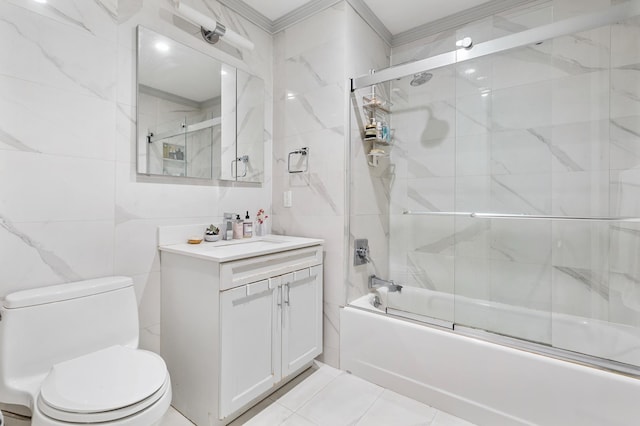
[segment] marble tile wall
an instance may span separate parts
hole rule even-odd
[[[274,137],[273,178],[273,232],[282,234],[322,238],[325,242],[324,249],[324,362],[338,367],[339,305],[344,303],[344,271],[343,267],[345,223],[345,123],[344,104],[346,85],[345,64],[346,4],[342,2],[274,35]],[[288,154],[303,147],[309,147],[308,172],[292,174],[287,172]],[[298,170],[304,168],[305,159],[296,154],[291,157],[291,165]],[[292,192],[292,207],[284,207],[283,195],[286,190]]]
[[[0,275],[0,295],[22,289],[115,274],[133,276],[139,304],[142,347],[157,351],[159,347],[160,268],[157,247],[157,225],[219,222],[224,211],[271,210],[271,161],[265,161],[265,182],[261,184],[218,183],[212,186],[187,185],[171,180],[150,182],[136,177],[135,166],[136,110],[135,69],[135,30],[137,25],[143,25],[201,51],[207,51],[228,63],[260,76],[266,82],[265,123],[265,156],[270,159],[272,148],[272,66],[273,40],[271,36],[213,0],[188,0],[189,5],[219,20],[254,42],[257,48],[249,54],[225,46],[209,46],[187,30],[196,30],[173,17],[170,3],[151,0],[51,0],[45,4],[22,0],[0,0],[0,171],[4,184],[0,186],[0,257],[5,260]]]
[[[380,68],[388,65],[388,49],[380,39],[346,2],[341,2],[275,35],[274,90],[275,120],[274,129],[275,135],[273,177],[274,211],[273,230],[278,233],[323,238],[325,242],[324,305],[324,348],[323,361],[333,366],[338,366],[339,340],[339,307],[345,304],[347,263],[352,260],[346,246],[348,218],[345,204],[354,201],[347,198],[347,179],[348,155],[362,155],[362,146],[353,146],[350,154],[347,135],[350,110],[345,104],[349,89],[348,77],[366,73],[371,67]],[[370,176],[366,168],[358,170],[366,180],[359,188],[358,195],[371,194],[370,198],[363,199],[362,208],[357,213],[358,230],[351,229],[351,236],[358,234],[376,238],[381,264],[386,264],[386,230],[377,205],[387,205],[386,200],[376,200],[374,194],[381,181]],[[291,174],[287,172],[288,153],[303,147],[309,147],[309,169],[307,173]],[[283,194],[286,190],[292,192],[292,207],[283,207]],[[294,166],[301,166],[299,157],[294,156],[291,161]]]
[[[572,344],[553,335],[553,315],[567,314],[635,326],[640,324],[640,267],[635,256],[640,248],[640,227],[629,223],[480,220],[476,219],[401,215],[403,210],[465,211],[588,216],[640,216],[637,191],[638,145],[638,45],[639,19],[630,19],[625,22],[562,37],[512,51],[431,71],[433,75],[427,84],[413,88],[410,77],[392,83],[393,124],[396,130],[390,161],[395,174],[390,188],[390,275],[398,282],[538,310],[547,320],[540,322],[542,341],[572,350]],[[418,59],[455,49],[455,39],[469,35],[477,43],[583,13],[609,8],[611,1],[554,0],[507,12],[391,50],[393,64]],[[485,317],[475,318],[471,312],[456,310],[456,321],[510,334],[515,332]],[[522,334],[530,333],[525,323]]]
[[[350,94],[348,106],[350,139],[349,150],[350,167],[349,198],[350,207],[349,216],[348,252],[345,257],[347,263],[347,300],[352,300],[368,292],[368,277],[373,274],[383,278],[388,278],[390,189],[394,172],[388,158],[381,158],[377,167],[368,166],[371,157],[366,157],[371,148],[371,142],[362,140],[366,116],[362,108],[363,96],[372,97],[369,89],[361,89]],[[349,8],[347,17],[348,21],[348,43],[347,66],[348,76],[355,77],[367,74],[372,69],[383,69],[389,66],[391,50],[384,42],[357,14],[353,9]],[[371,262],[364,265],[354,266],[354,239],[368,238]],[[383,85],[377,88],[380,99],[389,99],[388,86]]]

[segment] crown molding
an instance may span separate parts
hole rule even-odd
[[[283,16],[273,21],[273,33],[279,32],[313,15],[331,7],[341,2],[343,0],[313,0],[295,9]]]
[[[218,0],[222,5],[232,10],[256,25],[270,34],[274,34],[274,22],[258,11],[241,0]]]
[[[356,12],[385,42],[388,46],[392,45],[393,36],[386,26],[382,22],[374,13],[363,0],[346,0]]]
[[[437,20],[394,35],[388,29],[366,4],[363,0],[312,0],[273,21],[268,18],[241,0],[217,0],[223,5],[232,10],[272,35],[296,24],[313,15],[344,1],[348,3],[379,36],[391,47],[395,47],[421,39],[441,32],[458,28],[468,23],[491,16],[498,13],[530,3],[539,3],[541,0],[494,0]]]
[[[488,2],[460,12],[394,35],[391,40],[391,46],[396,47],[405,44],[445,31],[457,28],[474,21],[488,17],[525,4],[534,2],[537,0],[493,0]]]

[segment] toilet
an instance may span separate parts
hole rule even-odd
[[[157,426],[169,407],[172,398],[170,378],[164,361],[155,353],[138,349],[139,330],[137,304],[132,281],[129,277],[107,277],[15,292],[0,300],[0,403],[28,407],[31,411],[32,426],[58,426],[76,424],[99,424],[103,426]]]

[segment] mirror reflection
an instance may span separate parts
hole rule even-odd
[[[212,179],[217,176],[214,158],[216,152],[220,152],[223,122],[221,103],[223,78],[235,80],[235,69],[199,52],[145,28],[138,27],[138,172],[148,174]]]
[[[240,70],[146,28],[138,26],[138,130],[137,151],[138,173],[153,175],[252,182],[262,182],[264,177],[264,82],[260,78]]]

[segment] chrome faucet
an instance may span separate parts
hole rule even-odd
[[[378,277],[375,274],[370,276],[368,282],[368,286],[370,289],[374,289],[382,287],[387,287],[389,292],[400,292],[403,286],[401,285],[395,284],[393,280],[385,280]]]

